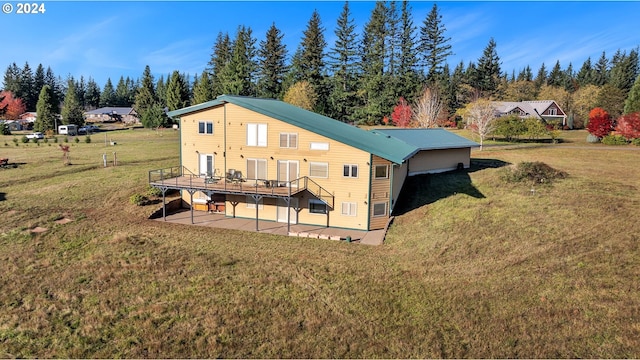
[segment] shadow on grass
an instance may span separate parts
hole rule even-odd
[[[6,199],[6,193],[2,192],[0,192],[0,202],[3,201],[7,200]]]
[[[499,168],[511,164],[500,160],[492,159],[472,159],[469,168],[465,169],[436,174],[427,174],[414,176],[407,178],[399,196],[397,205],[393,212],[393,215],[401,215],[444,198],[461,193],[477,198],[486,198],[472,183],[469,173],[471,173],[489,168]]]

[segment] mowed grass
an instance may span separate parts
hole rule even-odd
[[[71,166],[62,166],[62,152],[53,145],[15,145],[5,136],[10,146],[0,147],[0,156],[22,163],[18,168],[0,171],[0,357],[94,357],[371,358],[498,357],[573,358],[640,358],[640,266],[638,210],[639,206],[640,151],[550,146],[473,151],[474,165],[470,171],[413,178],[404,209],[391,226],[385,245],[377,247],[180,225],[146,219],[159,205],[137,207],[128,203],[130,194],[145,192],[148,169],[178,165],[178,134],[137,130],[108,133],[119,145],[105,148],[101,133],[89,144],[81,143],[71,146]],[[499,164],[538,160],[569,174],[569,178],[546,185],[510,184],[501,181]],[[112,160],[116,150],[119,166],[102,168],[103,152]],[[26,231],[37,226],[49,229],[41,234]],[[54,221],[65,217],[74,221],[60,225]]]

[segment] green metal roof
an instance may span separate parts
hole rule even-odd
[[[422,150],[431,150],[476,147],[481,145],[444,129],[435,128],[433,129],[374,129],[369,132],[390,136],[395,139],[410,145],[416,148],[416,152]]]
[[[358,128],[330,118],[292,105],[278,100],[238,96],[221,95],[212,101],[168,112],[168,116],[175,117],[199,111],[226,103],[230,103],[282,121],[370,153],[395,163],[399,164],[412,155],[416,150],[414,146],[407,143],[385,135],[367,131]]]

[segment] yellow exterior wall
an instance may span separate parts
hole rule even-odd
[[[464,148],[460,149],[452,149],[436,150],[420,151],[413,157],[409,159],[409,175],[415,175],[427,173],[434,173],[447,171],[456,169],[459,163],[463,163],[464,168],[468,168],[470,165],[470,148]]]
[[[370,154],[366,152],[281,121],[232,104],[227,104],[181,117],[181,138],[182,164],[194,174],[198,174],[198,153],[214,153],[214,167],[224,173],[229,169],[237,169],[247,176],[247,159],[265,159],[267,166],[267,180],[277,180],[278,160],[298,161],[298,177],[309,176],[310,162],[328,163],[328,178],[310,178],[316,183],[334,195],[334,208],[329,211],[329,226],[359,229],[367,229],[369,209],[368,203],[369,195]],[[298,223],[326,226],[328,217],[324,214],[313,214],[308,211],[308,201],[312,196],[306,191],[299,196],[298,203],[301,209],[298,214]],[[231,200],[240,202],[235,208],[235,217],[255,218],[255,207],[248,208],[245,196],[235,197],[228,196],[225,210],[227,216],[233,216],[233,208]],[[267,146],[247,146],[247,126],[249,124],[267,124]],[[263,198],[264,206],[258,210],[260,219],[276,221],[276,200],[271,198]],[[297,149],[280,148],[280,133],[296,133],[298,140]],[[214,120],[214,135],[198,135],[198,121]],[[344,164],[358,165],[358,177],[354,178],[342,176]],[[341,215],[343,202],[355,203],[356,216]],[[329,150],[310,150],[311,142],[329,143]],[[190,200],[188,192],[183,192],[183,198],[188,204]],[[226,131],[226,144],[224,135]]]

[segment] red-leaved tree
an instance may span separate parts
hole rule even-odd
[[[629,140],[640,138],[640,112],[633,113],[624,115],[618,119],[617,124],[615,129],[617,133]]]
[[[613,123],[610,116],[604,109],[598,107],[591,110],[589,114],[589,122],[587,128],[588,132],[593,135],[597,137],[601,138],[608,135],[613,129]]]
[[[26,107],[23,102],[21,98],[15,98],[12,92],[8,91],[2,91],[0,94],[0,99],[3,98],[0,104],[0,109],[4,109],[5,112],[4,117],[8,120],[13,120],[18,119],[20,115],[26,111]]]
[[[412,118],[412,112],[411,108],[403,97],[400,97],[398,103],[394,108],[391,116],[394,124],[398,127],[405,128],[410,127]]]

